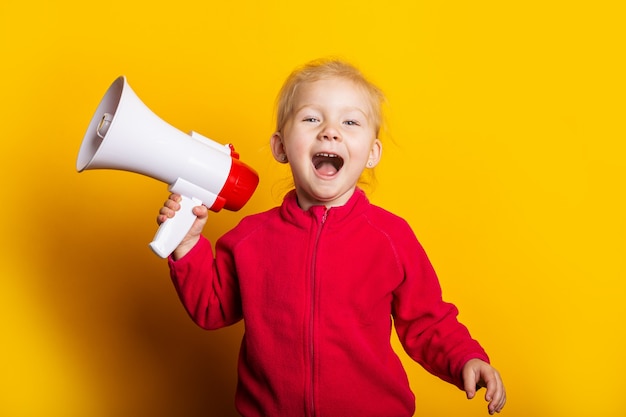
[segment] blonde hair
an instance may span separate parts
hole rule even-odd
[[[294,70],[286,80],[281,89],[277,98],[276,109],[276,130],[280,132],[291,115],[294,109],[294,99],[299,86],[306,83],[333,78],[343,78],[350,81],[363,90],[369,101],[368,105],[376,135],[379,136],[384,123],[382,107],[386,100],[382,90],[372,83],[354,66],[344,61],[337,59],[318,59],[310,62]]]

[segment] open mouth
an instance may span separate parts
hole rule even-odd
[[[344,163],[343,158],[336,154],[322,153],[317,153],[312,157],[312,162],[317,172],[325,176],[332,176],[338,173],[342,167]]]

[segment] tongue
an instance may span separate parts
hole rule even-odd
[[[316,168],[319,173],[326,176],[332,176],[336,174],[337,173],[337,169],[336,168],[332,163],[324,161],[316,165]]]

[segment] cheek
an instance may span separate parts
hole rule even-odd
[[[303,137],[296,131],[291,130],[289,134],[284,136],[283,143],[285,149],[289,155],[295,157],[299,157],[309,153],[306,151],[308,142],[302,139]]]
[[[349,151],[353,158],[360,160],[369,159],[374,145],[374,141],[368,136],[367,137],[363,136],[354,141],[350,147]]]

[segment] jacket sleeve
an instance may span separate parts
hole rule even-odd
[[[170,270],[170,275],[179,297],[185,309],[196,324],[205,329],[215,329],[227,326],[235,323],[241,319],[242,314],[239,287],[234,270],[234,262],[230,252],[218,243],[215,258],[210,243],[206,238],[202,237],[196,245],[189,253],[175,262],[170,256],[168,263]]]
[[[430,372],[442,379],[463,389],[462,370],[468,360],[475,358],[489,362],[489,358],[478,342],[472,338],[467,328],[457,320],[458,310],[454,305],[443,301],[441,289],[437,276],[426,254],[411,230],[402,239],[403,244],[397,246],[399,261],[404,274],[404,280],[394,293],[393,312],[395,326],[400,340],[407,354]]]

